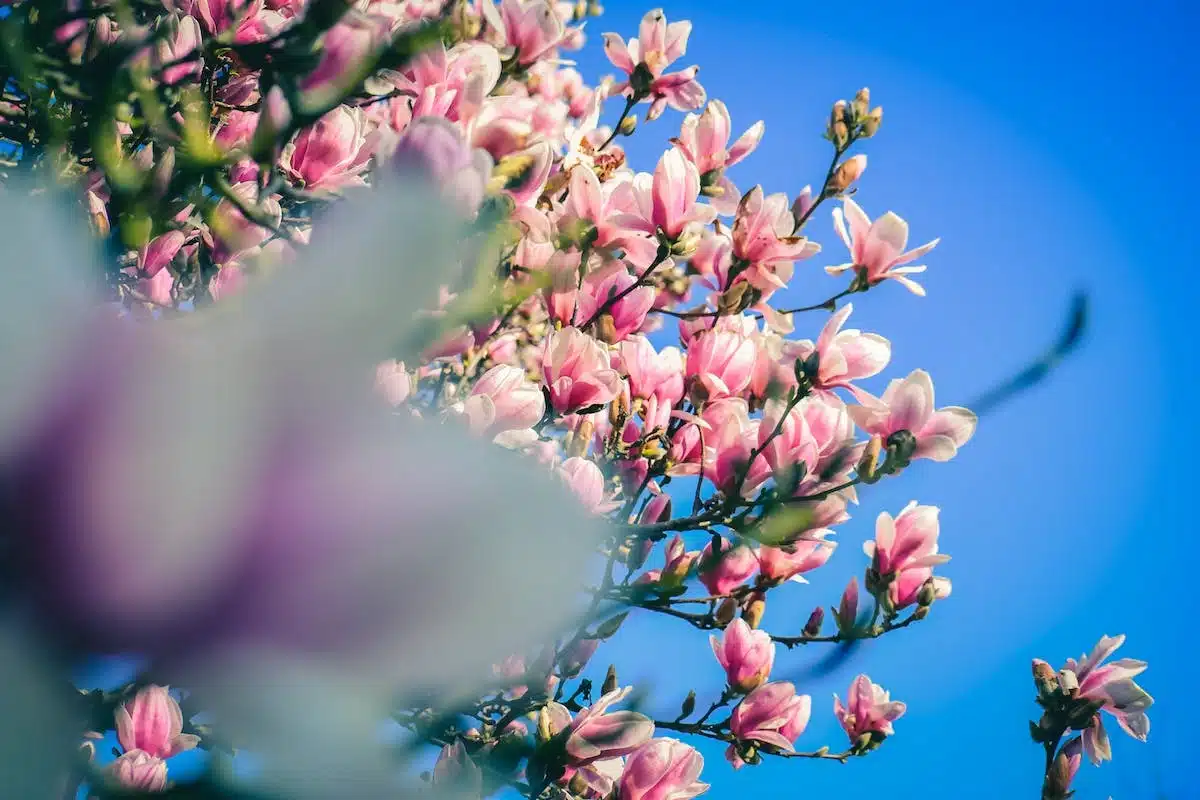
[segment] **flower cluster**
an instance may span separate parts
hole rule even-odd
[[[1065,666],[1056,672],[1048,663],[1040,659],[1033,660],[1033,674],[1038,694],[1037,701],[1044,711],[1040,721],[1029,724],[1034,741],[1043,745],[1046,755],[1043,800],[1064,800],[1072,795],[1071,785],[1084,755],[1096,766],[1112,758],[1111,746],[1100,712],[1104,711],[1115,718],[1120,728],[1138,741],[1147,740],[1150,724],[1146,712],[1153,703],[1153,698],[1132,679],[1148,668],[1145,662],[1127,658],[1104,663],[1124,642],[1125,636],[1114,637],[1104,636],[1093,649],[1078,660],[1067,659]],[[1070,732],[1080,732],[1063,743],[1062,739]]]
[[[903,472],[914,460],[948,461],[973,437],[977,417],[962,406],[936,407],[932,377],[922,369],[892,380],[878,397],[862,387],[889,367],[892,344],[880,334],[850,327],[850,296],[870,291],[886,302],[910,302],[889,280],[921,296],[914,261],[933,250],[938,240],[908,250],[908,223],[890,211],[872,220],[853,197],[868,160],[849,151],[881,130],[882,114],[866,89],[834,105],[824,133],[834,157],[821,185],[785,192],[738,188],[729,172],[753,153],[765,132],[761,120],[738,130],[721,100],[709,99],[686,55],[692,25],[650,10],[633,38],[604,33],[603,49],[621,76],[590,86],[564,55],[585,45],[584,19],[599,14],[597,3],[532,0],[182,0],[124,5],[72,0],[56,12],[17,2],[3,24],[46,46],[6,86],[3,135],[22,133],[21,158],[74,180],[83,213],[114,255],[103,273],[109,297],[131,321],[166,325],[231,309],[255,287],[302,284],[304,253],[325,253],[323,283],[346,311],[354,301],[409,309],[404,345],[376,363],[372,411],[418,433],[450,429],[519,459],[573,497],[579,517],[604,523],[599,581],[585,589],[586,617],[495,665],[489,687],[474,700],[420,701],[387,714],[421,742],[441,747],[431,784],[479,797],[511,786],[527,796],[678,800],[703,794],[703,758],[687,739],[720,740],[734,769],[771,755],[846,760],[878,749],[906,708],[864,674],[830,708],[846,734],[845,747],[797,750],[814,708],[802,686],[772,678],[779,648],[878,637],[924,619],[950,593],[936,507],[911,503],[894,516],[880,513],[861,568],[831,611],[837,630],[827,630],[821,602],[798,633],[763,627],[769,596],[829,563],[861,489]],[[295,593],[300,580],[272,579],[284,562],[321,590],[334,511],[308,501],[322,477],[350,493],[368,491],[341,474],[282,472],[262,485],[288,502],[253,507],[226,528],[286,529],[287,537],[258,534],[216,566],[244,609],[222,630],[231,600],[195,592],[144,624],[130,623],[118,645],[177,658],[183,628],[197,636],[187,654],[258,636],[295,651],[356,646],[378,634],[342,601]],[[325,209],[372,199],[397,186],[430,186],[455,216],[454,264],[436,274],[428,297],[370,297],[371,287],[344,282],[327,238]],[[595,700],[589,662],[630,613],[653,614],[708,632],[725,689],[698,715],[694,692],[674,720],[616,706],[633,702],[611,667]],[[167,758],[198,743],[167,689],[149,685],[114,710],[122,752],[106,773],[126,788],[165,788]],[[1092,656],[1074,669],[1081,699],[1118,714],[1126,730],[1144,732],[1143,704]],[[306,406],[291,400],[265,438],[272,456],[321,453],[326,440],[307,428]],[[122,591],[89,595],[112,616],[154,594],[131,566]],[[657,129],[665,145],[658,160],[639,169],[629,162],[621,138]],[[365,598],[390,597],[380,570],[354,561],[342,571]],[[58,138],[50,123],[113,98],[83,136]],[[374,534],[397,500],[389,499],[346,514]],[[791,289],[820,295],[812,305],[788,308],[782,298]],[[418,488],[455,475],[415,476],[411,442],[406,478]],[[139,463],[105,437],[102,452],[120,466]],[[812,312],[833,312],[805,338],[797,330]],[[1107,752],[1098,722],[1086,747]],[[429,502],[410,486],[401,497],[422,508]],[[621,109],[610,126],[602,124],[611,99]],[[295,616],[303,605],[321,606],[319,614]],[[337,318],[356,332],[352,313]]]

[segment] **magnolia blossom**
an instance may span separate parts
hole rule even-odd
[[[857,677],[852,681],[845,705],[835,693],[834,700],[834,712],[853,745],[865,748],[864,742],[877,743],[894,732],[892,723],[907,711],[904,703],[890,700],[890,694],[880,686],[871,682],[870,678],[864,674]]]
[[[756,347],[752,338],[734,330],[715,329],[697,336],[688,348],[686,362],[686,376],[697,386],[703,389],[705,398],[715,398],[740,394],[749,384],[753,374],[756,358]]]
[[[284,148],[280,162],[286,173],[303,187],[315,191],[340,189],[348,186],[364,184],[361,175],[373,153],[364,115],[360,112],[340,105],[309,127],[303,130]]]
[[[743,693],[749,692],[765,682],[770,673],[775,654],[775,646],[767,632],[752,629],[743,619],[739,618],[732,621],[726,628],[722,638],[711,636],[710,641],[714,654],[726,673],[729,686],[736,691]]]
[[[466,416],[472,430],[486,437],[493,437],[507,432],[529,430],[542,419],[545,409],[545,401],[541,389],[530,381],[522,368],[501,364],[490,369],[477,381],[463,405],[462,413]]]
[[[1126,658],[1104,663],[1124,642],[1125,635],[1113,637],[1103,636],[1089,655],[1082,655],[1079,660],[1067,659],[1064,669],[1070,671],[1078,682],[1077,696],[1095,702],[1102,710],[1115,717],[1122,730],[1139,741],[1145,741],[1149,735],[1150,724],[1146,711],[1153,703],[1153,698],[1132,679],[1148,668],[1146,662]],[[1095,764],[1111,759],[1111,746],[1101,718],[1098,714],[1090,727],[1083,731],[1083,748],[1088,758]]]
[[[786,194],[774,194],[765,197],[761,186],[756,186],[740,200],[732,232],[732,256],[749,263],[744,278],[760,290],[768,293],[783,287],[791,276],[791,262],[809,257],[820,251],[820,245],[793,233],[794,221]]]
[[[122,787],[136,791],[155,792],[167,789],[167,764],[162,759],[140,750],[131,750],[118,757],[110,766],[108,770],[110,776]]]
[[[598,466],[592,461],[579,457],[572,457],[563,462],[558,471],[559,475],[585,508],[592,513],[605,513],[619,507],[620,503],[607,500],[606,482],[603,474]]]
[[[919,297],[925,294],[925,289],[907,276],[925,271],[926,266],[905,266],[932,250],[941,239],[936,239],[912,250],[905,251],[908,238],[908,227],[905,221],[890,211],[873,222],[851,198],[844,198],[844,209],[834,209],[833,214],[837,233],[850,251],[853,262],[826,268],[827,273],[836,275],[851,269],[861,270],[867,285],[873,286],[887,279],[894,279]]]
[[[714,553],[711,540],[703,550],[700,559],[699,579],[712,595],[725,595],[742,585],[757,572],[759,564],[754,551],[746,545],[735,546],[722,538],[720,550]]]
[[[675,739],[665,738],[652,739],[630,754],[625,763],[618,786],[617,796],[623,800],[688,800],[706,792],[709,786],[698,780],[703,767],[703,758],[695,749]]]
[[[613,91],[641,100],[650,99],[652,104],[647,114],[647,120],[656,119],[668,105],[676,110],[689,111],[699,108],[705,102],[706,92],[696,79],[699,67],[693,66],[681,71],[665,73],[665,68],[685,54],[692,26],[687,20],[668,24],[661,8],[646,13],[641,22],[638,37],[625,42],[618,34],[610,33],[604,35],[605,53],[613,65],[625,72],[629,81],[613,87]]]
[[[118,707],[116,713],[117,739],[125,751],[141,751],[155,758],[166,759],[186,750],[194,748],[200,740],[198,736],[182,733],[183,719],[179,705],[170,695],[165,687],[152,685],[141,689],[132,700]]]
[[[807,727],[811,711],[811,697],[807,695],[797,695],[793,684],[789,682],[774,682],[761,685],[744,698],[735,708],[730,719],[731,730],[739,740],[760,742],[780,749],[785,752],[793,752],[795,740]]]
[[[731,144],[731,120],[725,104],[719,100],[709,100],[702,114],[688,114],[683,121],[679,137],[673,141],[687,158],[695,165],[701,176],[705,194],[712,198],[711,203],[721,214],[731,214],[736,211],[742,194],[725,173],[726,169],[740,162],[756,149],[764,131],[764,124],[760,119]]]
[[[875,540],[864,543],[863,548],[879,575],[889,580],[888,587],[889,598],[894,608],[903,608],[917,601],[921,587],[928,581],[932,581],[936,598],[940,599],[950,595],[950,580],[940,577],[932,577],[933,567],[951,560],[949,556],[938,552],[939,508],[932,506],[921,506],[912,500],[894,520],[888,512],[881,512],[877,519]]]
[[[877,334],[863,333],[856,329],[842,329],[853,309],[853,305],[848,303],[830,317],[822,329],[815,343],[810,340],[796,342],[790,353],[799,359],[806,359],[815,353],[818,358],[818,369],[814,385],[822,389],[847,388],[857,395],[859,391],[851,382],[875,376],[886,367],[891,355],[891,345],[887,339]]]
[[[911,458],[927,458],[937,461],[948,461],[974,434],[977,422],[976,414],[965,408],[956,406],[935,408],[933,383],[928,373],[918,368],[903,379],[893,379],[879,399],[861,390],[856,393],[860,405],[847,407],[847,411],[856,424],[866,433],[879,435],[885,440],[896,432],[907,431],[915,437],[916,443]]]
[[[828,560],[836,546],[836,542],[828,541],[827,537],[833,533],[830,529],[820,529],[806,532],[800,540],[785,547],[776,547],[762,546],[757,553],[760,572],[763,577],[774,582],[792,581],[802,583],[806,582],[803,574],[824,565]]]
[[[617,395],[622,385],[621,376],[611,367],[609,352],[603,344],[577,328],[565,328],[551,334],[547,339],[542,360],[543,380],[548,388],[552,407],[560,413],[577,412],[588,407],[605,405]]]
[[[625,710],[609,712],[609,707],[624,700],[633,689],[625,686],[605,694],[589,707],[582,710],[571,721],[569,710],[556,702],[546,706],[551,718],[551,729],[557,731],[565,728],[567,732],[565,748],[572,765],[577,766],[628,755],[650,740],[654,732],[654,723],[642,714]]]

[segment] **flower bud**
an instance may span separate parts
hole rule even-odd
[[[930,608],[929,606],[918,606],[914,610],[912,615],[915,620],[919,621],[924,619],[928,616]]]
[[[794,201],[792,207],[792,214],[797,226],[805,219],[813,205],[813,194],[811,186],[805,186],[801,191]]]
[[[742,617],[752,629],[757,629],[761,623],[762,618],[765,613],[765,595],[762,593],[755,593],[746,605],[742,613]]]
[[[870,93],[869,88],[865,87],[857,91],[853,104],[853,110],[856,115],[860,117],[868,115],[870,100]]]
[[[1052,667],[1046,662],[1040,659],[1035,659],[1032,663],[1032,674],[1040,697],[1044,699],[1050,697],[1056,690],[1058,685],[1056,676]]]
[[[858,611],[859,589],[857,577],[853,577],[845,588],[838,608],[834,610],[835,618],[839,633],[846,634],[854,629],[857,621]]]
[[[721,601],[715,613],[715,620],[718,626],[722,628],[726,627],[734,618],[736,611],[736,602],[731,598],[726,598]]]
[[[704,227],[697,223],[688,223],[670,246],[670,254],[683,258],[690,258],[698,249],[704,233]]]
[[[594,423],[589,419],[585,418],[578,426],[574,432],[569,436],[566,451],[567,458],[576,457],[585,457],[592,439],[592,435],[594,431]]]
[[[936,598],[936,587],[932,577],[923,583],[917,594],[917,602],[920,607],[928,607],[932,605]]]
[[[748,306],[751,299],[750,291],[753,287],[747,280],[734,283],[719,296],[717,304],[718,310],[722,315],[737,314],[742,312]]]
[[[617,673],[614,665],[609,665],[601,690],[601,694],[609,694],[617,689],[618,683]]]
[[[817,606],[810,615],[804,627],[802,632],[805,637],[813,638],[819,636],[823,622],[824,616],[824,608],[821,606]]]
[[[687,696],[681,705],[680,720],[684,719],[694,713],[696,705],[696,694],[694,690],[690,690]]]
[[[605,640],[609,639],[616,634],[625,620],[628,616],[629,612],[624,612],[609,619],[597,627],[595,634],[596,639]]]
[[[873,136],[877,133],[882,121],[883,115],[883,111],[882,107],[875,107],[860,124],[863,138],[869,138]]]
[[[547,707],[543,707],[538,711],[537,722],[537,740],[543,743],[549,741],[553,736],[550,713]]]
[[[879,434],[873,434],[869,440],[856,467],[856,476],[865,483],[871,484],[877,481],[879,477],[877,471],[879,467],[882,448],[882,439]]]
[[[632,135],[636,129],[638,122],[637,115],[632,114],[625,117],[620,123],[618,127],[618,130],[620,134],[627,137]]]
[[[867,163],[867,157],[861,154],[852,157],[841,164],[837,169],[831,182],[831,187],[837,192],[843,192],[859,179],[865,170]]]
[[[1067,669],[1063,669],[1057,673],[1057,683],[1060,690],[1067,696],[1072,697],[1078,693],[1079,688],[1079,684],[1077,676],[1074,671]]]

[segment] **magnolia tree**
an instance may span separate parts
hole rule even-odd
[[[716,741],[735,770],[772,758],[844,761],[872,754],[902,727],[907,705],[887,692],[888,664],[873,664],[828,705],[772,673],[779,648],[846,647],[923,622],[950,594],[936,506],[915,502],[877,518],[840,598],[814,598],[811,616],[763,623],[769,597],[828,563],[858,494],[920,460],[949,462],[976,432],[975,412],[936,402],[931,375],[918,369],[873,396],[858,384],[887,370],[892,346],[882,335],[853,328],[851,296],[875,291],[895,302],[920,302],[919,274],[937,239],[910,248],[908,225],[892,211],[873,217],[852,197],[868,159],[852,152],[879,133],[883,116],[866,89],[834,105],[823,130],[831,155],[821,181],[794,194],[738,189],[729,171],[758,147],[764,124],[736,125],[685,58],[692,26],[650,10],[632,37],[607,32],[601,44],[617,75],[590,86],[563,56],[585,45],[583,23],[599,5],[541,0],[70,0],[64,3],[9,3],[3,21],[4,244],[13,280],[2,301],[7,395],[0,407],[6,522],[3,554],[14,664],[24,665],[28,718],[4,746],[6,782],[21,796],[112,797],[145,791],[189,796],[392,796],[415,790],[477,796],[683,800],[706,792],[699,741]],[[1101,711],[1144,740],[1150,697],[1132,680],[1146,665],[1127,659],[1104,663],[1122,639],[1105,637],[1090,655],[1059,670],[1035,661],[1044,800],[1067,797],[1080,760],[1111,757]],[[688,694],[677,714],[650,717],[651,702],[596,659],[630,614],[655,615],[708,636],[727,686],[712,698]],[[115,691],[80,691],[47,679],[89,655],[117,653],[141,658],[137,679]],[[210,752],[206,777],[172,781],[169,759],[197,746]],[[620,141],[636,133],[665,143],[657,164],[630,165]],[[812,714],[835,715],[846,736],[824,743],[804,734]],[[789,309],[780,299],[795,278],[815,303]],[[115,729],[112,758],[94,743]],[[437,762],[417,780],[423,751]]]

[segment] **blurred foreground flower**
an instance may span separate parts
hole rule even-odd
[[[558,483],[526,460],[450,427],[390,413],[372,393],[372,374],[382,356],[415,359],[420,342],[410,322],[418,308],[432,306],[438,287],[456,280],[458,220],[421,191],[366,192],[337,209],[284,279],[249,286],[238,299],[170,323],[146,326],[117,316],[88,297],[77,270],[94,262],[88,248],[48,203],[2,197],[0,232],[17,285],[0,297],[1,362],[11,389],[0,401],[0,444],[16,585],[58,646],[73,654],[137,652],[149,657],[156,673],[197,691],[234,737],[263,755],[268,779],[274,765],[290,767],[288,790],[322,797],[348,769],[382,787],[387,764],[372,743],[375,715],[398,691],[462,690],[515,647],[545,639],[571,616],[571,603],[546,599],[572,586],[568,565],[583,559],[600,534]],[[172,701],[139,696],[128,709],[124,733],[144,750],[144,737],[178,736]],[[157,784],[151,770],[131,756],[120,769],[141,785]],[[530,507],[560,523],[554,526],[525,525]],[[313,697],[337,711],[317,714]]]

